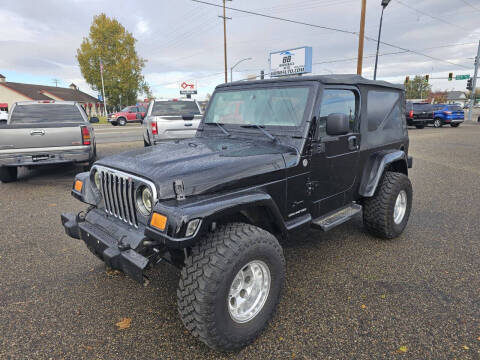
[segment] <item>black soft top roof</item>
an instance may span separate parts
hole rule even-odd
[[[217,85],[217,88],[227,88],[231,87],[249,85],[271,83],[273,84],[278,83],[292,82],[317,81],[329,85],[335,85],[339,84],[346,85],[365,85],[378,86],[400,90],[404,90],[404,85],[400,84],[395,84],[384,81],[377,81],[366,79],[359,75],[351,74],[339,74],[335,75],[327,75],[305,76],[280,77],[278,78],[262,80],[244,81],[239,81]]]

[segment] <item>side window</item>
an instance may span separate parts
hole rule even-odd
[[[377,91],[369,91],[367,103],[368,103],[368,112],[367,116],[368,120],[368,132],[376,131],[379,127],[386,119],[393,109],[394,105],[398,102],[399,98],[399,92]]]
[[[355,126],[356,112],[358,108],[357,103],[357,97],[354,91],[350,90],[330,89],[325,89],[323,93],[318,128],[321,136],[326,133],[326,121],[329,114],[336,113],[342,113],[348,116],[350,121],[350,129],[354,132]]]

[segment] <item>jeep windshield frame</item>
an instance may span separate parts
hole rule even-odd
[[[200,125],[203,130],[205,124],[221,123],[229,132],[242,133],[258,133],[265,136],[255,128],[258,124],[274,136],[304,136],[304,131],[307,121],[311,118],[319,83],[312,81],[299,81],[295,82],[255,84],[237,84],[226,87],[217,88],[212,96]],[[280,114],[282,109],[294,116],[295,120],[289,125],[280,124],[276,118],[263,120],[264,116],[275,113]],[[225,111],[225,106],[230,106],[235,112]],[[228,121],[224,116],[231,116],[232,120]],[[276,100],[276,104],[272,106],[272,100]],[[288,115],[284,115],[283,120],[288,119]],[[255,105],[255,109],[251,108]]]

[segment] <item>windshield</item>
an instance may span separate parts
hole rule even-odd
[[[134,109],[131,107],[126,107],[119,112],[129,112],[127,111]]]
[[[57,123],[80,122],[85,122],[79,110],[75,105],[53,104],[35,104],[31,105],[16,105],[11,115],[11,123],[40,123],[53,122]]]
[[[276,126],[282,126],[295,127],[300,125],[304,117],[305,111],[311,88],[307,86],[288,87],[261,89],[261,88],[237,90],[218,91],[214,95],[205,118],[205,123],[215,123],[245,125]]]
[[[177,116],[193,114],[195,115],[199,115],[200,111],[197,105],[194,101],[156,101],[153,106],[151,114],[153,116]]]

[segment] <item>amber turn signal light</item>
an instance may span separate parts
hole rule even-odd
[[[77,192],[81,192],[82,191],[83,183],[82,181],[78,180],[76,180],[74,184],[74,188]]]
[[[150,225],[162,231],[165,230],[167,219],[167,217],[163,215],[157,213],[153,213]]]

